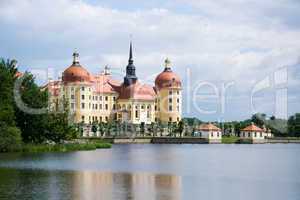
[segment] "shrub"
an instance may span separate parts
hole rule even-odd
[[[3,125],[0,125],[0,152],[3,152],[16,151],[20,150],[22,141],[21,137],[21,133],[19,129],[15,127],[11,127]]]
[[[112,146],[112,144],[108,143],[95,143],[95,145],[97,149],[106,148],[111,148]]]

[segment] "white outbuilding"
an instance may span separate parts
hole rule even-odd
[[[209,124],[201,124],[197,129],[198,134],[200,137],[208,139],[209,143],[221,143],[222,136],[222,132],[221,129],[211,123],[207,123]]]
[[[240,137],[242,139],[248,139],[252,141],[254,143],[264,143],[266,138],[273,137],[273,134],[272,134],[270,129],[266,129],[264,125],[264,127],[263,129],[257,126],[252,122],[251,125],[250,125],[245,128],[241,130]]]

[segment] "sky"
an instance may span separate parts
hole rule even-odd
[[[139,80],[152,85],[157,74],[163,70],[164,60],[167,56],[171,60],[173,71],[181,77],[183,85],[183,117],[197,117],[202,120],[226,121],[246,119],[256,112],[263,112],[281,119],[300,111],[300,0],[167,0],[163,1],[155,0],[150,1],[132,0],[105,0],[101,1],[93,0],[0,0],[0,57],[18,60],[19,71],[31,71],[36,77],[38,82],[42,84],[47,81],[47,76],[57,79],[61,74],[72,62],[72,54],[74,50],[79,51],[81,64],[89,71],[96,74],[101,72],[106,64],[110,66],[118,79],[122,80],[128,60],[129,42],[131,38],[134,46],[134,60]]]

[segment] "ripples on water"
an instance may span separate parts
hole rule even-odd
[[[155,199],[167,200],[180,199],[260,199],[300,199],[300,158],[300,145],[264,144],[266,145],[114,145],[112,149],[92,151],[64,153],[9,154],[0,154],[0,199],[138,199],[146,200]]]

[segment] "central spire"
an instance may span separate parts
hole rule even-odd
[[[130,45],[129,58],[128,62],[129,64],[133,64],[133,59],[132,46],[132,41],[130,41]]]
[[[127,87],[128,86],[136,82],[137,81],[137,77],[135,73],[135,66],[133,64],[134,60],[133,62],[133,54],[132,41],[130,41],[130,45],[129,54],[128,64],[126,68],[126,76],[124,78],[124,83]]]

